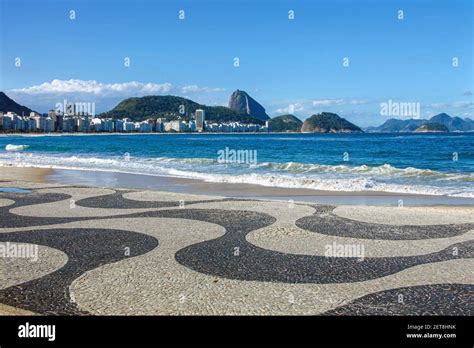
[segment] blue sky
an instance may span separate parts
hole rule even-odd
[[[1,19],[0,88],[16,100],[43,113],[61,100],[95,102],[97,111],[106,111],[126,97],[153,94],[181,95],[205,104],[226,105],[231,92],[238,88],[246,91],[264,106],[271,116],[286,113],[291,104],[295,114],[303,119],[321,111],[333,111],[362,126],[381,124],[387,117],[380,115],[380,103],[390,100],[397,102],[416,102],[421,104],[421,118],[443,112],[464,117],[473,117],[473,9],[471,0],[347,1],[266,1],[244,0],[187,1],[129,0],[110,1],[1,0]],[[179,10],[185,10],[185,20],[178,19]],[[400,9],[405,13],[403,21],[396,18]],[[343,67],[343,57],[349,57],[349,67]],[[130,57],[130,67],[123,66],[125,57]],[[240,67],[234,67],[234,57],[240,58]],[[288,18],[288,10],[294,10],[294,20]],[[458,58],[459,66],[453,67],[453,56]],[[76,19],[70,20],[70,10],[75,11]],[[15,58],[21,58],[21,66],[15,66]]]

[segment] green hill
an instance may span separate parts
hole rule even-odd
[[[24,106],[19,104],[7,96],[4,92],[0,92],[0,112],[6,113],[7,112],[13,112],[21,116],[23,115],[28,116],[29,116],[32,111],[32,110],[27,107]]]
[[[255,123],[262,124],[262,121],[256,119],[244,113],[233,110],[223,106],[206,106],[185,98],[174,96],[147,96],[143,97],[136,97],[125,99],[110,111],[98,115],[98,117],[107,118],[129,118],[134,121],[139,121],[151,118],[166,118],[169,120],[175,120],[180,118],[184,120],[189,120],[196,109],[203,109],[206,113],[206,120],[223,122],[238,121],[244,123]]]
[[[365,131],[370,132],[380,132],[384,133],[397,132],[412,132],[419,128],[422,124],[426,122],[426,120],[420,119],[409,119],[405,120],[393,119],[389,119],[381,125],[377,127],[370,127]]]
[[[293,115],[289,114],[278,116],[272,118],[271,121],[271,128],[273,132],[300,132],[303,122],[299,119]]]
[[[326,133],[337,133],[342,132],[346,133],[357,132],[363,132],[360,128],[343,118],[342,118],[336,114],[327,112],[321,112],[323,113],[316,114],[305,120],[302,127],[301,132]]]
[[[449,130],[445,125],[438,123],[426,123],[422,125],[417,129],[416,128],[415,132],[449,132]]]
[[[468,131],[474,131],[474,121],[468,118],[463,119],[459,117],[451,117],[445,113],[441,113],[430,118],[429,123],[437,123],[445,126],[450,131],[459,131],[463,132]]]

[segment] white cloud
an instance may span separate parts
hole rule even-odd
[[[280,107],[273,112],[277,114],[286,113],[294,113],[303,112],[311,113],[323,111],[327,108],[328,109],[332,108],[336,106],[350,106],[368,104],[368,101],[364,99],[345,99],[342,98],[338,99],[329,99],[307,100],[294,103],[284,107]]]
[[[45,82],[41,84],[19,89],[13,89],[9,92],[31,95],[53,94],[57,95],[62,94],[72,93],[89,94],[97,96],[110,97],[117,97],[140,96],[154,94],[162,94],[171,92],[184,94],[195,93],[212,93],[225,91],[224,88],[201,87],[196,85],[191,85],[179,87],[175,86],[170,83],[164,83],[160,84],[154,83],[146,83],[134,81],[119,83],[101,83],[94,80],[83,80],[77,79],[63,80],[55,79],[50,82]]]
[[[426,105],[430,108],[437,109],[446,109],[449,105],[446,103],[433,103]]]
[[[439,110],[439,109],[458,108],[467,108],[472,106],[473,104],[473,102],[469,101],[455,101],[457,102],[447,103],[432,103],[427,105],[427,107]]]
[[[295,104],[291,104],[286,107],[276,109],[275,113],[290,113],[290,114],[303,111],[306,109],[302,103],[293,103]]]
[[[363,99],[353,99],[348,102],[352,105],[360,105],[367,104],[368,102],[367,100]]]
[[[324,99],[320,100],[313,100],[312,103],[313,106],[330,106],[347,104],[347,102],[343,99]]]
[[[169,83],[158,84],[154,83],[144,83],[135,81],[120,83],[114,83],[110,84],[104,83],[100,83],[95,80],[81,80],[77,79],[63,80],[55,79],[50,82],[46,82],[41,84],[19,89],[13,89],[12,92],[30,94],[52,94],[75,93],[84,93],[107,96],[108,95],[138,94],[159,93],[166,93],[172,90],[173,86]]]
[[[367,104],[367,100],[361,99],[322,99],[320,100],[314,100],[312,101],[312,105],[316,107],[325,106],[330,107],[328,106],[345,105],[358,105]]]
[[[205,92],[203,93],[222,92],[226,90],[223,88],[216,88],[204,87],[200,87],[196,85],[191,85],[187,86],[181,87],[181,91],[183,94],[196,93],[200,93]]]
[[[469,107],[473,105],[473,103],[469,101],[456,101],[458,102],[454,102],[452,106],[455,108],[465,108]]]
[[[222,88],[203,87],[195,85],[180,86],[176,86],[170,83],[148,83],[133,81],[118,83],[102,83],[95,80],[90,80],[72,79],[66,80],[54,79],[54,80],[37,85],[9,90],[7,94],[15,100],[36,110],[44,111],[52,108],[58,101],[62,101],[65,98],[72,101],[84,101],[96,103],[98,112],[106,111],[118,104],[121,100],[131,97],[140,97],[150,95],[161,95],[165,94],[182,95],[194,94],[193,96],[198,102],[205,103],[215,100],[216,93],[226,90]]]

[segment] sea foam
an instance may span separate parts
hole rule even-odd
[[[0,165],[31,166],[64,169],[86,170],[116,172],[148,175],[180,177],[203,180],[208,182],[252,184],[272,187],[295,188],[303,188],[316,190],[358,192],[373,191],[466,197],[474,197],[474,190],[472,184],[474,177],[473,173],[452,173],[411,167],[399,168],[386,164],[377,166],[361,165],[357,166],[341,165],[312,164],[292,162],[282,163],[264,162],[256,165],[236,164],[220,164],[215,160],[206,158],[132,157],[126,159],[119,156],[105,156],[101,158],[90,155],[82,155],[66,156],[62,154],[31,153],[14,155],[5,152],[0,154]]]
[[[7,144],[5,148],[6,151],[13,151],[11,152],[18,151],[22,151],[27,149],[28,147],[29,149],[29,145],[21,145]]]

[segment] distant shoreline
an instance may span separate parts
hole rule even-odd
[[[190,135],[223,135],[236,134],[241,135],[250,134],[254,135],[277,134],[339,134],[337,133],[312,133],[290,132],[159,132],[139,133],[135,132],[131,133],[122,133],[118,132],[106,133],[86,133],[76,132],[74,133],[14,133],[8,134],[4,133],[0,133],[0,137],[19,136],[30,136],[34,137],[38,136],[92,136],[96,135],[105,136],[114,135],[118,136],[129,135]],[[342,134],[348,134],[347,132]]]
[[[307,132],[150,132],[146,133],[134,132],[126,133],[122,132],[100,133],[83,133],[83,132],[67,133],[0,133],[0,137],[15,137],[13,136],[25,137],[58,136],[56,137],[67,136],[119,136],[132,135],[136,136],[143,135],[235,135],[244,135],[248,134],[253,135],[261,135],[276,134],[280,135],[289,134],[310,134],[314,135],[319,134],[331,135],[342,134],[346,135],[351,134],[365,135],[370,134],[417,134],[438,134],[442,135],[449,134],[474,134],[474,131],[468,131],[464,132],[460,131],[453,131],[451,132],[339,132],[329,133]]]

